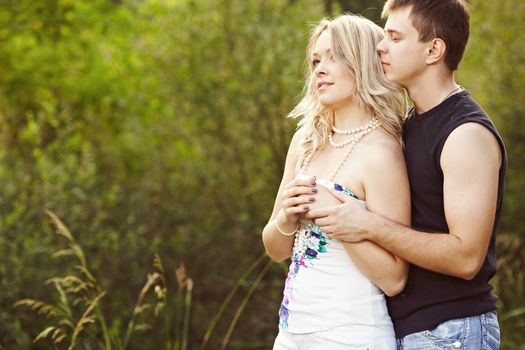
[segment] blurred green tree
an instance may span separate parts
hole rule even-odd
[[[42,328],[43,321],[12,307],[19,298],[51,299],[48,289],[41,287],[48,278],[65,274],[65,266],[50,256],[58,244],[43,209],[57,213],[71,229],[89,257],[91,267],[108,294],[100,303],[116,328],[125,321],[149,270],[154,253],[158,253],[169,267],[184,261],[194,282],[190,344],[199,344],[207,325],[228,291],[263,250],[259,235],[270,213],[295,122],[283,118],[298,100],[304,78],[305,48],[310,26],[324,16],[351,10],[378,21],[383,1],[291,0],[241,1],[225,0],[147,0],[143,1],[7,0],[0,2],[0,228],[0,345],[10,349],[46,348],[46,343],[31,344],[32,339]],[[523,237],[522,213],[524,136],[523,113],[523,43],[524,5],[508,1],[472,0],[472,39],[458,75],[461,83],[471,91],[492,116],[506,139],[510,162],[502,230]],[[276,331],[277,308],[281,295],[285,265],[274,265],[261,282],[232,337],[230,348],[269,348]],[[524,304],[509,290],[518,291],[519,278],[504,278],[498,286],[504,313],[518,310]],[[158,327],[133,348],[158,348]],[[228,324],[218,324],[209,348],[218,347]],[[515,276],[520,265],[502,259],[507,276]],[[223,318],[231,318],[241,297],[235,297]],[[512,346],[524,340],[518,328],[513,328]],[[252,280],[240,283],[240,289],[246,293]]]

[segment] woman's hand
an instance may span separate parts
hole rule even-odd
[[[318,190],[316,186],[316,177],[300,175],[286,185],[280,199],[283,216],[282,220],[286,220],[286,222],[293,223],[295,224],[310,208],[312,204],[316,201],[315,196],[317,194]]]

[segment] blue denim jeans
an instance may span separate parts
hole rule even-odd
[[[397,339],[398,350],[454,350],[458,349],[467,350],[495,350],[499,349],[500,341],[500,334],[496,311],[492,311],[481,315],[451,320],[439,324],[436,328],[415,333]]]

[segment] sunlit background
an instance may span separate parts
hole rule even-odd
[[[281,0],[0,0],[0,349],[270,349],[277,331],[277,313],[288,264],[273,264],[265,257],[260,235],[271,211],[295,121],[283,118],[297,102],[302,89],[306,43],[311,25],[325,16],[335,16],[345,11],[360,13],[382,25],[379,17],[383,1]],[[510,158],[504,209],[498,237],[499,271],[493,283],[497,297],[504,349],[525,349],[525,173],[525,30],[525,2],[506,0],[472,0],[472,37],[456,78],[488,112],[503,135]]]

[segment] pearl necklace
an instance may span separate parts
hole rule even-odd
[[[360,138],[379,126],[380,124],[379,120],[375,117],[366,124],[360,127],[350,130],[340,130],[333,127],[334,132],[340,134],[351,135],[351,138],[341,143],[336,143],[333,139],[333,134],[328,134],[328,138],[329,142],[333,147],[338,148],[342,148],[350,144],[355,144]]]
[[[362,131],[353,138],[350,143],[350,147],[348,148],[343,156],[338,163],[336,167],[333,171],[328,180],[333,182],[336,175],[342,166],[348,158],[356,143],[361,139],[372,131],[376,129],[382,125],[377,118],[373,118],[373,123],[368,123],[366,129]],[[300,173],[304,174],[313,156],[313,152],[310,152],[304,159],[300,169]],[[344,147],[342,146],[337,148]],[[330,135],[329,138],[330,141]]]
[[[375,117],[367,123],[359,127],[348,130],[344,130],[336,128],[334,124],[332,127],[332,131],[337,134],[347,135],[351,135],[356,134],[367,129],[371,124],[378,121],[376,117]]]

